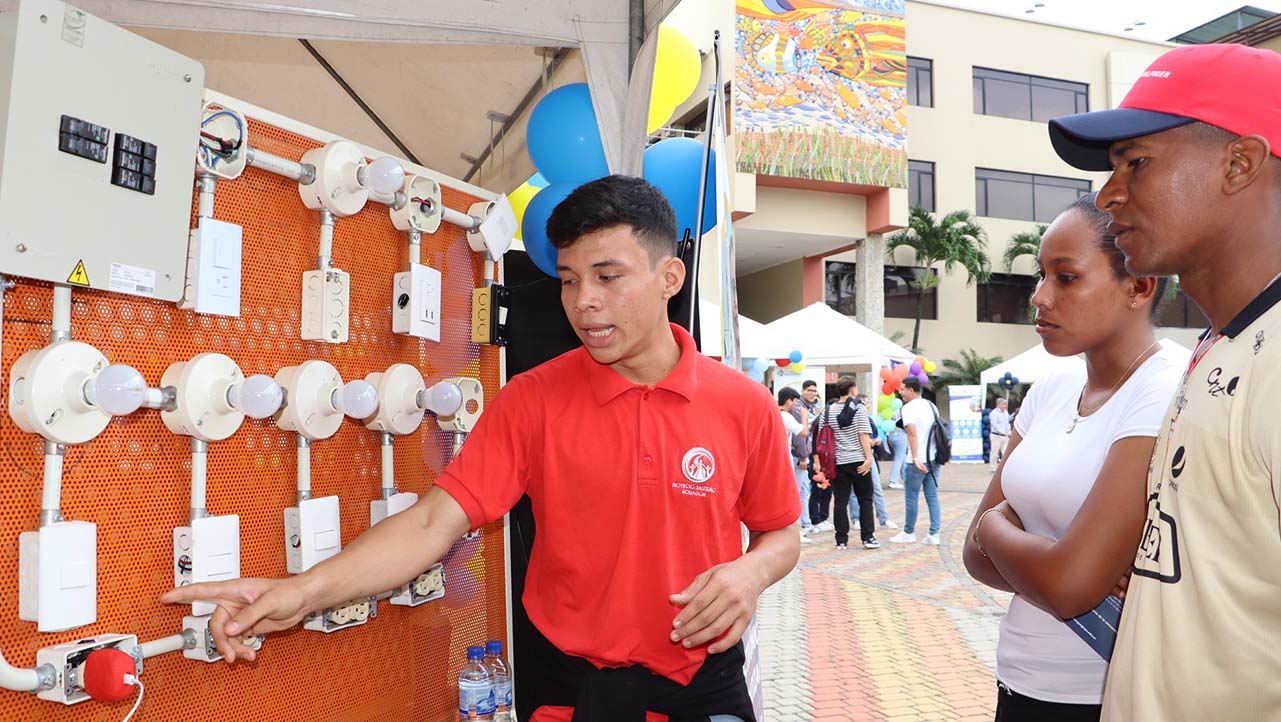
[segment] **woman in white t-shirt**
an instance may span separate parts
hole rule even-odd
[[[1111,217],[1095,208],[1092,193],[1063,212],[1043,234],[1038,263],[1042,278],[1032,298],[1044,347],[1055,356],[1085,355],[1085,370],[1054,375],[1035,382],[1020,408],[1004,459],[971,524],[964,551],[965,565],[975,580],[1016,594],[1001,625],[997,654],[998,701],[996,722],[1099,720],[1107,663],[1063,621],[1095,609],[1115,588],[1123,596],[1123,582],[1134,559],[1145,517],[1147,472],[1156,437],[1188,356],[1165,351],[1155,338],[1151,316],[1164,284],[1156,279],[1135,277],[1125,271],[1123,255],[1106,231]]]

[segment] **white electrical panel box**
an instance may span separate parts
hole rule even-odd
[[[346,343],[349,337],[350,277],[346,272],[334,268],[304,272],[302,284],[302,311],[301,340],[317,340],[335,344]]]
[[[411,261],[409,271],[397,273],[394,278],[392,306],[393,332],[435,341],[440,341],[440,314],[442,275],[439,270]]]
[[[412,507],[418,500],[418,494],[406,492],[394,494],[387,500],[382,499],[371,501],[370,506],[370,526],[372,527],[386,518]]]
[[[90,653],[101,649],[116,648],[134,658],[134,675],[140,675],[143,667],[141,652],[136,635],[102,634],[94,637],[40,649],[36,652],[36,666],[50,665],[55,672],[56,682],[53,687],[37,692],[38,698],[70,705],[89,700],[81,679],[84,665]]]
[[[298,506],[286,508],[284,512],[284,527],[286,550],[287,571],[292,574],[301,574],[316,564],[337,554],[341,548],[340,509],[337,495],[300,501]]]
[[[16,11],[0,14],[0,219],[0,273],[173,301],[182,297],[194,169],[192,158],[197,149],[204,73],[199,63],[57,0],[21,0]]]
[[[197,229],[191,230],[186,271],[186,283],[179,307],[186,310],[193,310],[198,313],[239,317],[240,313],[243,229],[238,225],[209,218],[199,218]]]
[[[82,521],[64,521],[46,525],[35,531],[24,532],[19,535],[19,619],[37,623],[38,632],[53,632],[71,629],[93,623],[96,619],[96,524]]]
[[[239,517],[235,514],[194,519],[189,526],[175,528],[173,533],[174,543],[174,585],[179,586],[195,583],[231,580],[240,578],[240,550]],[[197,616],[212,614],[216,608],[216,604],[198,599],[192,605],[192,613]]]

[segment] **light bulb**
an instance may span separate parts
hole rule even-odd
[[[342,387],[340,399],[341,409],[347,416],[357,419],[366,419],[374,415],[378,408],[378,398],[376,390],[369,382],[362,380],[353,380]]]
[[[228,391],[227,399],[229,404],[251,418],[260,419],[267,418],[279,410],[283,397],[282,389],[276,381],[269,376],[259,374],[248,377],[240,383],[232,386]]]
[[[142,374],[131,366],[123,364],[114,364],[106,367],[95,377],[92,383],[93,400],[100,409],[113,416],[129,415],[139,409],[145,398],[147,386]]]
[[[375,160],[368,165],[365,175],[366,184],[373,190],[382,194],[392,194],[402,190],[405,178],[405,170],[398,160],[388,155]]]
[[[439,417],[450,417],[457,413],[462,406],[463,398],[461,389],[457,384],[447,381],[442,381],[435,384],[426,390],[426,401],[425,408]]]

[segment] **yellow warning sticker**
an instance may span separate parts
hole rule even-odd
[[[88,287],[90,286],[90,282],[82,260],[80,259],[68,278],[66,283]]]

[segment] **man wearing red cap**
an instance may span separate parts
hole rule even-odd
[[[1113,171],[1098,197],[1098,205],[1112,214],[1111,230],[1135,275],[1178,275],[1184,291],[1199,305],[1212,324],[1199,341],[1156,446],[1149,474],[1148,518],[1135,562],[1105,692],[1103,719],[1116,721],[1241,719],[1278,719],[1281,710],[1281,542],[1281,430],[1276,427],[1276,410],[1281,403],[1281,155],[1281,55],[1244,46],[1211,44],[1176,48],[1155,61],[1141,76],[1118,108],[1051,120],[1050,137],[1061,158],[1079,169]]]

